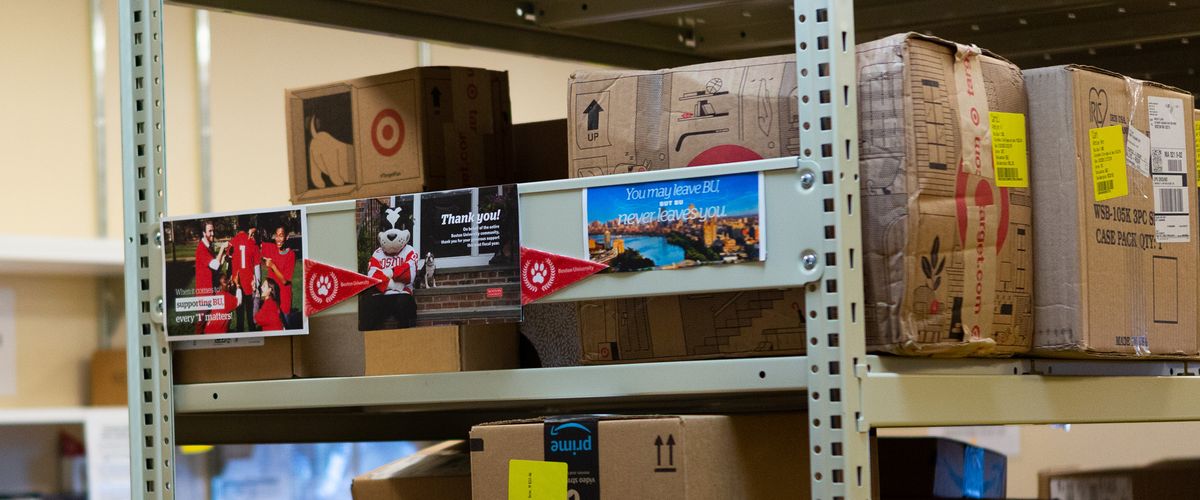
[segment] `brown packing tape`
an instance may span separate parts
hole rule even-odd
[[[994,294],[988,292],[995,289],[998,271],[998,266],[987,261],[996,254],[994,250],[998,244],[996,232],[988,230],[988,221],[1000,218],[999,204],[992,202],[991,192],[995,191],[991,151],[991,137],[989,127],[989,108],[982,74],[979,47],[957,44],[953,63],[958,102],[960,137],[960,169],[968,176],[968,203],[973,205],[966,208],[966,227],[968,246],[974,247],[975,266],[968,265],[965,273],[963,314],[964,340],[973,341],[984,339],[986,327],[994,322]],[[989,195],[981,199],[978,192],[972,193],[969,186],[976,186],[975,190],[986,189]]]

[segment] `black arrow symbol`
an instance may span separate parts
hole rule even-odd
[[[433,103],[433,107],[440,107],[440,98],[442,93],[438,87],[434,87],[431,92]]]
[[[656,449],[657,455],[657,465],[661,467],[661,448],[664,443],[661,436],[657,436],[655,442]]]
[[[597,130],[599,127],[599,113],[605,110],[599,105],[597,101],[593,99],[585,109],[584,112],[588,117],[587,131]]]
[[[669,437],[666,443],[669,449],[669,466],[674,466],[673,459],[673,448],[675,445],[675,441],[672,433]]]

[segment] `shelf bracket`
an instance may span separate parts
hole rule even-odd
[[[119,36],[121,75],[121,107],[125,266],[125,307],[127,322],[127,355],[132,499],[174,499],[173,418],[170,353],[165,339],[160,222],[165,211],[165,132],[163,79],[162,0],[119,0]]]
[[[820,225],[808,224],[804,227],[821,232],[823,247],[819,257],[825,265],[820,282],[808,286],[806,298],[808,341],[808,395],[812,498],[822,500],[870,499],[872,491],[869,428],[860,427],[862,371],[858,365],[865,364],[865,338],[862,315],[863,289],[859,196],[856,61],[852,0],[795,0],[793,6],[801,148],[800,166],[821,173],[818,183],[823,199]]]

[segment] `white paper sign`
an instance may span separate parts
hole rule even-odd
[[[17,341],[15,327],[15,292],[10,289],[0,289],[0,396],[11,396],[17,394],[17,370],[16,366],[17,358]]]
[[[129,414],[125,409],[106,410],[89,410],[85,425],[85,448],[87,452],[87,458],[89,498],[93,500],[122,500],[131,498],[130,469],[130,457]]]

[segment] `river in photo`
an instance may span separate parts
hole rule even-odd
[[[612,240],[623,239],[626,248],[636,250],[644,257],[653,260],[656,266],[663,266],[678,263],[684,260],[685,253],[683,248],[667,242],[666,237],[647,235],[612,235]],[[592,239],[602,244],[604,240],[603,235],[592,235]]]

